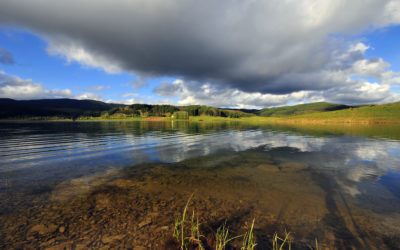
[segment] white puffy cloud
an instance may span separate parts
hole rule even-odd
[[[71,90],[67,89],[57,90],[59,89],[53,89],[51,90],[43,88],[42,84],[36,83],[29,79],[22,79],[16,76],[9,75],[4,72],[0,71],[0,98],[25,99],[30,99],[53,98],[69,98],[73,97]]]
[[[122,70],[119,65],[117,61],[110,60],[110,58],[94,51],[90,51],[81,46],[77,42],[70,39],[63,37],[64,38],[57,37],[49,37],[49,46],[46,51],[51,55],[58,56],[65,58],[68,63],[75,61],[85,66],[90,67],[103,69],[106,72],[112,74],[121,73]]]
[[[85,93],[75,96],[75,99],[86,100],[93,100],[102,101],[104,100],[100,95],[88,92],[85,92]]]
[[[384,61],[380,58],[369,58],[371,59],[367,59],[359,60],[354,63],[352,68],[354,72],[354,74],[360,76],[373,77],[377,79],[380,79],[382,75],[386,70],[389,66],[390,64]]]

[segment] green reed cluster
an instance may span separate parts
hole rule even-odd
[[[191,247],[197,249],[202,250],[206,249],[204,248],[202,240],[205,240],[205,236],[202,235],[200,229],[200,225],[198,217],[195,214],[194,209],[190,218],[187,216],[189,204],[193,196],[193,193],[189,198],[183,210],[182,214],[178,214],[175,219],[173,236],[178,243],[181,250],[188,249]],[[251,250],[255,249],[256,243],[255,238],[253,233],[254,223],[254,219],[251,227],[244,235],[240,235],[231,237],[229,234],[229,227],[226,225],[226,221],[219,227],[214,234],[215,239],[215,243],[214,250],[224,250],[232,240],[243,237],[243,244],[241,248],[243,250]]]
[[[193,196],[193,193],[187,201],[182,213],[176,215],[175,219],[173,235],[181,250],[192,249],[204,250],[205,248],[202,242],[206,241],[206,237],[201,234],[199,219],[196,215],[194,208],[190,217],[188,214],[188,210],[190,202]],[[240,248],[242,250],[254,250],[257,245],[256,239],[254,233],[254,227],[255,219],[253,219],[251,226],[244,234],[236,236],[230,236],[229,228],[226,224],[226,221],[214,232],[215,242],[213,249],[218,250],[223,250],[227,248],[230,242],[238,238],[242,238],[242,244]],[[272,250],[276,250],[291,249],[292,245],[292,242],[290,238],[290,233],[285,232],[284,237],[279,237],[277,233],[275,233],[272,239]],[[310,247],[310,249],[319,250],[317,238],[315,241],[315,247]]]

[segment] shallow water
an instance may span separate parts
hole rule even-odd
[[[314,126],[296,127],[234,123],[141,122],[110,122],[50,123],[0,123],[0,248],[34,247],[72,248],[103,247],[143,247],[153,249],[173,247],[172,233],[175,214],[181,211],[189,197],[193,193],[189,208],[195,211],[202,223],[206,244],[212,247],[212,232],[226,220],[232,234],[239,235],[245,232],[251,222],[255,220],[255,232],[259,250],[270,247],[272,235],[276,232],[281,235],[290,230],[295,249],[314,247],[315,237],[323,249],[394,249],[400,247],[400,129],[395,126]],[[232,242],[232,247],[238,246],[241,242]]]

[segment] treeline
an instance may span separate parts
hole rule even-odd
[[[138,104],[134,104],[129,106],[121,107],[117,107],[103,113],[105,114],[102,115],[109,116],[116,116],[139,117],[149,117],[153,116],[170,117],[175,111],[179,111],[180,109],[174,106],[170,105],[160,105]]]
[[[106,117],[114,117],[118,118],[125,117],[150,117],[154,116],[163,117],[171,117],[175,112],[180,111],[187,111],[189,116],[217,116],[224,117],[237,118],[251,116],[251,114],[240,111],[232,110],[228,110],[222,109],[201,105],[180,106],[166,105],[160,105],[138,104],[128,105],[130,106],[121,107],[117,107],[103,113],[102,115]]]
[[[248,117],[253,115],[251,114],[236,110],[232,110],[222,109],[206,106],[198,105],[190,105],[192,106],[187,106],[182,108],[183,111],[187,111],[190,117],[191,116],[200,116],[202,115],[211,116],[228,117],[233,118]]]
[[[179,106],[169,105],[132,104],[134,105],[111,104],[98,101],[88,100],[62,99],[25,100],[22,101],[4,98],[0,98],[0,119],[25,119],[29,120],[34,119],[44,120],[52,118],[59,119],[80,119],[93,118],[116,119],[134,117],[171,117],[176,111],[186,111],[189,116],[208,116],[236,118],[252,116],[253,114],[244,112],[240,110],[221,109],[202,105]]]

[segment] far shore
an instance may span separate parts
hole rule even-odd
[[[262,123],[271,123],[292,125],[301,124],[309,124],[322,125],[337,124],[335,125],[345,124],[380,125],[378,124],[389,125],[400,124],[400,120],[394,120],[376,119],[373,117],[364,119],[360,118],[355,119],[341,118],[322,118],[297,116],[281,117],[262,117],[258,116],[235,118],[208,116],[190,116],[188,120],[181,120],[168,117],[136,117],[118,118],[88,117],[78,118],[78,119],[46,117],[38,117],[18,119],[15,118],[11,119],[0,119],[0,122],[115,122],[138,121],[142,121],[146,122],[151,121],[177,121],[200,122],[239,122]]]

